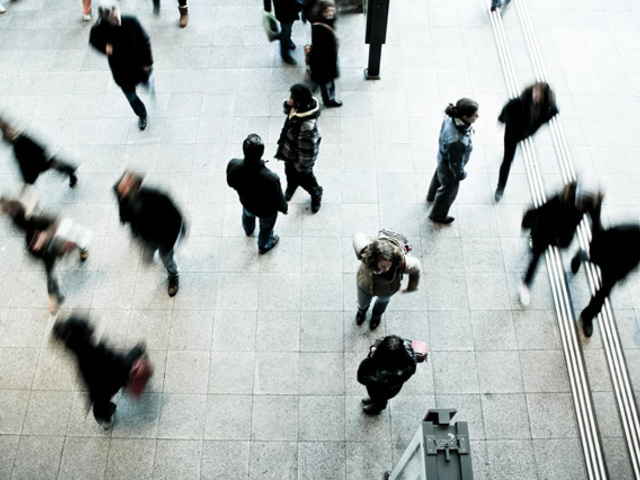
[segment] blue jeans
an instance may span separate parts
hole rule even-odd
[[[277,210],[273,215],[265,217],[259,217],[260,227],[258,238],[258,249],[265,250],[271,248],[272,244],[274,227],[278,216]],[[255,229],[256,220],[256,216],[250,212],[245,208],[243,208],[242,222],[244,231],[248,236],[252,234]]]
[[[280,22],[281,30],[279,39],[280,43],[280,51],[282,58],[290,56],[290,47],[292,28],[293,23],[284,23]]]
[[[389,302],[390,303],[391,295],[387,296],[377,296],[376,301],[373,308],[372,314],[372,318],[380,318],[385,311]],[[358,284],[357,287],[357,291],[358,309],[363,312],[367,311],[374,296],[369,294],[363,290]]]
[[[123,92],[130,104],[135,113],[139,117],[146,117],[147,113],[146,108],[144,104],[137,95],[135,89],[132,91],[125,91],[123,88]]]

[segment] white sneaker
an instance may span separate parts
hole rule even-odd
[[[83,15],[83,20],[86,21],[90,21],[91,19],[91,15]]]
[[[0,6],[0,13],[5,13],[6,9],[1,5]]]
[[[529,305],[531,301],[531,296],[529,287],[525,284],[524,283],[520,286],[519,293],[519,301],[522,306],[525,307]]]

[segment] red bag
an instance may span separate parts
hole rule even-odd
[[[419,363],[425,362],[427,360],[428,352],[428,348],[425,342],[417,341],[412,341],[411,345],[414,351],[416,357],[416,361]]]
[[[153,366],[150,361],[148,355],[144,354],[135,360],[131,368],[129,376],[129,380],[126,386],[126,391],[136,399],[140,398],[146,387],[149,380],[153,373]]]

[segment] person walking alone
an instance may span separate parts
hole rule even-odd
[[[338,54],[338,41],[334,27],[336,8],[334,1],[330,0],[320,0],[313,6],[314,18],[311,29],[312,37],[312,48],[309,63],[311,78],[320,88],[324,105],[329,108],[342,106],[342,102],[335,99],[335,79],[339,77]]]
[[[439,140],[439,149],[437,159],[437,168],[432,178],[426,198],[427,202],[434,202],[429,218],[434,222],[448,225],[456,219],[448,214],[451,206],[457,196],[460,182],[466,178],[467,174],[465,167],[469,160],[473,148],[472,143],[473,124],[478,118],[478,103],[468,98],[461,98],[455,105],[449,104],[445,110],[446,116],[442,124]]]
[[[147,109],[136,93],[136,86],[141,83],[150,86],[153,61],[149,37],[137,19],[132,16],[121,16],[119,8],[114,5],[106,7],[102,6],[98,8],[99,20],[92,28],[89,42],[97,50],[107,56],[114,80],[122,90],[138,118],[138,128],[143,131],[147,125]]]
[[[273,0],[273,6],[275,10],[275,14],[276,18],[280,23],[281,32],[279,37],[281,58],[287,63],[293,65],[297,64],[296,60],[292,57],[290,52],[296,48],[296,46],[291,39],[292,28],[295,21],[300,19],[300,11],[302,7],[301,3],[297,0]],[[268,12],[272,11],[272,0],[264,0],[264,10]]]
[[[304,84],[294,84],[290,90],[290,97],[284,104],[284,112],[287,116],[278,143],[278,149],[274,158],[285,161],[285,173],[287,180],[285,196],[286,202],[290,201],[299,185],[311,195],[311,212],[316,213],[320,210],[323,191],[323,187],[319,185],[313,170],[318,155],[321,138],[318,128],[319,105],[308,86]]]
[[[284,197],[278,175],[267,168],[262,158],[264,151],[264,144],[260,136],[251,133],[245,140],[243,144],[244,159],[232,159],[227,166],[227,184],[237,191],[243,207],[242,221],[243,229],[248,237],[255,231],[256,217],[260,220],[260,229],[258,237],[258,249],[260,254],[264,254],[275,247],[279,241],[279,236],[273,233],[279,211],[286,215],[288,211],[288,205]]]
[[[519,97],[510,100],[504,107],[498,119],[501,123],[505,123],[504,148],[504,155],[500,169],[498,183],[494,198],[496,202],[500,201],[504,193],[510,170],[516,152],[517,144],[535,133],[543,124],[547,123],[559,112],[555,102],[555,95],[546,82],[538,82],[525,89]]]

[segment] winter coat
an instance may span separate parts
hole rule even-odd
[[[637,224],[624,224],[605,230],[594,230],[592,240],[590,246],[590,261],[599,266],[604,276],[618,280],[624,278],[630,272],[637,267],[640,262],[640,226]]]
[[[335,31],[332,27],[334,22],[322,19],[312,24],[312,50],[310,54],[310,67],[312,79],[318,83],[325,83],[339,77],[338,54],[338,40],[336,36]]]
[[[510,100],[504,107],[498,119],[502,123],[506,124],[506,133],[520,141],[532,135],[544,124],[550,121],[552,117],[559,113],[556,105],[551,105],[547,103],[541,106],[539,115],[535,116],[533,105],[531,101],[519,97]]]
[[[40,174],[50,168],[51,156],[47,154],[46,149],[25,134],[21,134],[13,144],[14,154],[18,162],[24,183],[33,185]]]
[[[278,175],[267,168],[264,161],[248,161],[244,159],[232,159],[227,166],[227,184],[237,191],[242,205],[250,212],[259,217],[268,217],[279,211],[285,213],[289,210],[285,200]]]
[[[149,75],[143,67],[152,65],[153,61],[149,37],[137,19],[131,16],[121,16],[121,26],[114,26],[101,20],[92,27],[90,35],[90,44],[101,53],[106,53],[106,44],[112,44],[113,54],[107,58],[115,81],[124,91],[133,91],[137,84],[147,82]]]
[[[171,251],[184,229],[184,222],[181,213],[169,197],[165,194],[155,189],[143,186],[136,195],[119,199],[120,222],[130,224],[133,234],[149,246],[165,252]]]
[[[385,365],[384,358],[384,352],[378,351],[369,354],[361,363],[358,369],[357,376],[358,382],[366,386],[370,396],[375,399],[389,399],[394,397],[399,393],[404,383],[416,372],[416,361],[415,354],[409,340],[405,340],[404,344],[407,354],[406,359],[406,363],[398,368],[391,370]],[[375,341],[373,346],[377,347],[383,339],[381,338]]]
[[[406,272],[409,276],[409,282],[407,287],[407,291],[412,291],[417,290],[419,284],[421,272],[421,265],[419,260],[412,256],[403,254],[403,262],[399,265],[393,265],[389,271],[384,274],[378,275],[374,274],[373,270],[362,262],[359,267],[357,273],[357,283],[361,289],[370,295],[375,296],[389,296],[393,295],[399,291],[401,287],[402,275]],[[371,242],[364,233],[359,233],[354,236],[353,245],[356,255],[359,260],[363,259],[364,250]],[[404,246],[398,241],[391,238],[386,239],[402,252],[404,252]]]
[[[276,19],[280,22],[288,24],[300,19],[299,14],[303,4],[297,0],[273,0],[273,7],[274,5]],[[264,10],[270,12],[271,12],[272,0],[264,0]]]
[[[277,159],[293,163],[296,170],[303,172],[307,172],[311,171],[317,158],[321,136],[318,129],[317,120],[320,114],[319,104],[316,98],[313,98],[313,106],[309,109],[305,111],[297,111],[285,102],[284,109],[287,116],[278,141],[278,149],[275,156]]]
[[[471,126],[457,126],[453,118],[446,116],[442,124],[441,130],[439,138],[438,165],[450,171],[456,180],[462,180],[466,178],[467,174],[465,167],[469,160],[473,149],[471,136],[472,130]]]

